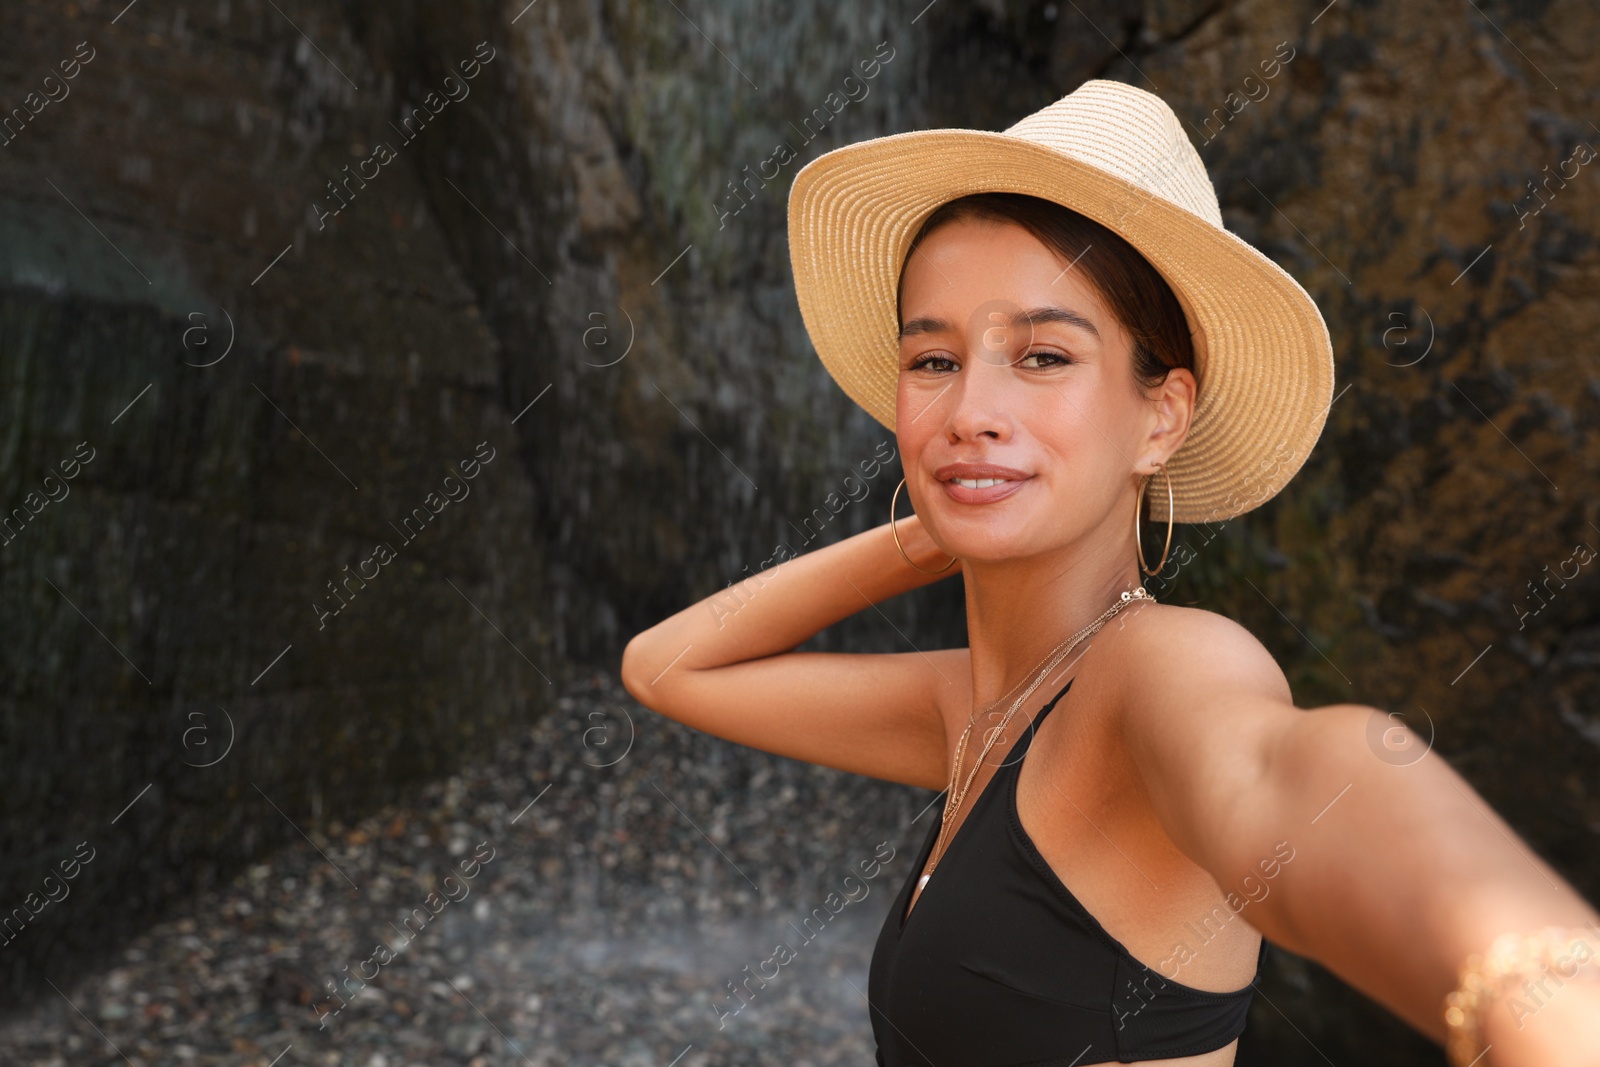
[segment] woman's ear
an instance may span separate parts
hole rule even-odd
[[[1151,399],[1151,410],[1155,417],[1147,444],[1158,453],[1159,462],[1163,462],[1181,446],[1193,421],[1197,386],[1193,373],[1185,368],[1171,368]]]

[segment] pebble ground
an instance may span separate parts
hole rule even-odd
[[[870,947],[926,831],[935,794],[768,755],[693,731],[643,709],[610,677],[594,676],[566,685],[555,713],[502,744],[492,759],[417,790],[414,800],[348,824],[332,821],[245,871],[220,891],[205,893],[116,951],[100,970],[27,1014],[0,1022],[0,1064],[28,1066],[431,1067],[438,1065],[666,1067],[871,1065],[874,1054],[865,998]],[[884,843],[895,851],[858,899],[832,914],[823,902]],[[763,968],[781,940],[796,953],[745,1005],[727,986]]]

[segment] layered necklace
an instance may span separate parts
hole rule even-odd
[[[1083,640],[1097,631],[1112,617],[1133,602],[1143,600],[1154,602],[1155,598],[1141,585],[1131,592],[1123,591],[1118,601],[1097,619],[1059,645],[1049,653],[1031,684],[1010,706],[997,728],[992,731],[966,778],[957,791],[957,782],[971,732],[978,716],[974,713],[957,744],[940,830],[926,870],[917,882],[918,893],[927,882],[946,848],[955,819],[980,766],[1020,707],[1059,663]]]

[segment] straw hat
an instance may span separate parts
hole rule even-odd
[[[963,195],[991,190],[1029,194],[1063,204],[1121,235],[1161,273],[1182,306],[1192,332],[1199,389],[1191,432],[1166,465],[1172,482],[1175,522],[1212,522],[1246,512],[1277,493],[1304,463],[1326,420],[1333,387],[1332,349],[1327,326],[1311,297],[1290,275],[1223,225],[1218,200],[1202,162],[1172,110],[1157,96],[1120,82],[1095,79],[1001,132],[949,128],[902,133],[839,147],[810,162],[796,174],[788,201],[788,234],[798,305],[817,354],[844,391],[885,427],[894,429],[898,363],[897,284],[911,237],[935,207]],[[1147,496],[1153,521],[1168,520],[1166,488],[1158,477]]]

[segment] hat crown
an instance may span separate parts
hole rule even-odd
[[[1093,78],[1051,104],[1015,123],[1003,133],[1033,142],[1114,175],[1133,186],[1132,196],[1155,195],[1222,229],[1223,223],[1216,194],[1204,165],[1172,109],[1158,96],[1122,82]]]

